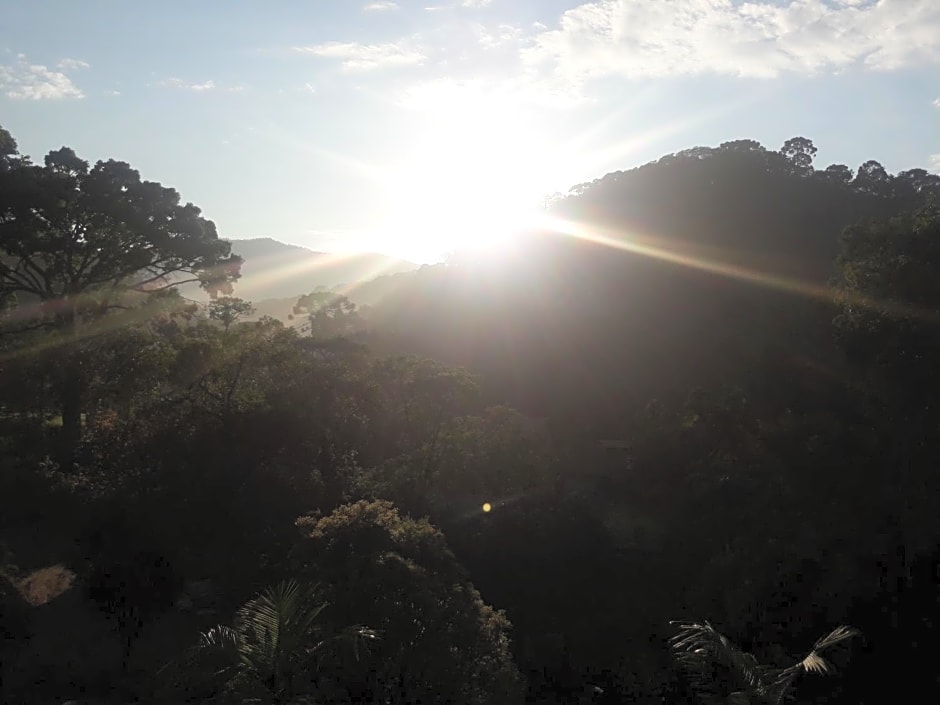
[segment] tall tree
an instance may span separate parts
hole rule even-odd
[[[314,339],[324,340],[347,336],[356,332],[362,326],[356,305],[345,296],[325,290],[318,290],[301,296],[293,308],[294,315],[305,315],[308,321],[305,328]]]
[[[874,160],[869,160],[860,165],[852,185],[861,190],[879,196],[889,196],[891,191],[891,186],[892,178],[881,164]]]
[[[349,701],[397,704],[420,702],[491,704],[522,702],[522,679],[510,656],[507,618],[484,603],[446,544],[443,534],[425,521],[400,516],[391,503],[379,501],[344,505],[325,518],[303,517],[296,522],[306,539],[297,547],[296,557],[304,570],[320,577],[332,606],[331,615],[340,626],[359,620],[380,631],[383,637],[372,649],[369,664],[354,671],[334,663],[332,670],[349,688]]]
[[[252,315],[255,311],[254,306],[250,302],[238,297],[226,296],[216,298],[208,304],[208,315],[210,319],[217,321],[222,324],[223,327],[227,332],[231,326],[241,318]]]
[[[812,170],[814,157],[818,150],[814,145],[812,141],[803,137],[795,137],[787,140],[781,149],[781,153],[793,166],[798,173],[810,173]]]
[[[228,293],[239,272],[241,259],[231,254],[229,242],[219,239],[214,223],[201,217],[201,210],[191,203],[182,204],[178,192],[155,182],[143,181],[138,172],[122,161],[107,160],[91,166],[66,147],[48,153],[42,166],[15,156],[15,144],[6,132],[0,135],[4,164],[3,187],[0,191],[0,299],[16,296],[20,304],[11,319],[22,328],[51,328],[62,344],[96,332],[91,324],[115,309],[129,309],[150,297],[188,281],[196,281],[212,295]],[[82,362],[75,358],[63,364],[59,393],[63,424],[63,461],[70,464],[72,451],[80,438],[84,391]]]

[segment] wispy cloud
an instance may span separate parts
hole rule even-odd
[[[493,28],[486,27],[482,25],[477,25],[476,29],[479,38],[479,42],[482,47],[487,49],[500,47],[517,42],[522,38],[523,32],[521,28],[508,24],[501,24]]]
[[[45,100],[80,99],[84,97],[82,90],[77,87],[64,72],[51,69],[44,65],[28,63],[23,55],[19,55],[17,63],[0,66],[0,88],[7,97],[16,100]],[[67,59],[59,64],[64,64]]]
[[[213,80],[209,80],[202,83],[189,83],[177,77],[170,77],[159,82],[158,85],[165,87],[179,88],[196,92],[204,92],[214,90],[216,86]]]
[[[58,62],[56,66],[59,70],[65,71],[85,69],[90,68],[90,64],[82,60],[71,58],[67,58]]]
[[[936,154],[933,154],[928,157],[928,168],[932,171],[936,173],[940,173],[940,153]]]
[[[204,93],[212,91],[231,92],[240,92],[245,90],[244,86],[219,86],[212,79],[202,82],[189,82],[177,77],[171,77],[161,81],[156,84],[162,87],[176,88],[197,93]]]
[[[940,62],[940,4],[934,0],[758,0],[740,3],[724,0],[593,0],[563,13],[557,27],[536,34],[534,45],[523,52],[527,63],[573,80],[609,75],[635,77],[701,74],[707,72],[742,76],[771,77],[787,72],[813,73],[840,70],[856,64],[876,71]]]
[[[464,7],[473,8],[480,8],[488,6],[492,3],[492,0],[462,0],[460,4]]]
[[[407,42],[401,41],[390,43],[364,44],[349,42],[332,42],[304,47],[296,47],[295,51],[320,57],[340,60],[343,68],[348,71],[368,71],[391,67],[422,64],[427,58],[423,51]]]
[[[363,11],[370,12],[378,12],[399,9],[399,5],[395,2],[388,0],[381,0],[376,2],[372,2],[364,6]]]
[[[937,108],[940,108],[940,98],[936,98],[932,103],[933,106]]]

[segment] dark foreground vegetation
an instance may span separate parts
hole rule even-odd
[[[813,169],[813,143],[797,137],[776,153],[748,140],[690,150],[577,187],[550,206],[557,227],[527,234],[511,258],[463,259],[367,283],[344,298],[317,288],[298,298],[294,324],[251,317],[251,304],[235,297],[240,261],[198,209],[119,162],[86,163],[65,148],[34,164],[0,129],[0,700],[5,703],[101,702],[544,703],[775,703],[792,694],[799,702],[868,703],[937,699],[940,418],[940,177],[917,169],[890,176],[877,162]],[[181,298],[176,287],[193,279],[215,297],[207,307]]]

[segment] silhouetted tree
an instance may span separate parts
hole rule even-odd
[[[799,174],[807,174],[812,173],[814,156],[818,151],[811,140],[803,137],[795,137],[787,140],[784,144],[780,151],[782,154]]]
[[[51,329],[61,344],[68,344],[86,334],[85,325],[110,311],[131,307],[138,300],[188,281],[197,281],[212,293],[226,290],[238,275],[240,259],[230,255],[229,243],[219,239],[214,224],[201,217],[199,209],[191,204],[181,205],[177,191],[142,179],[128,164],[111,160],[91,167],[67,147],[48,153],[41,167],[22,159],[3,175],[5,188],[0,189],[0,299],[15,293],[20,301],[13,318],[27,327],[45,326]],[[80,435],[87,380],[79,360],[62,363],[59,389],[63,427],[63,460],[67,465]],[[7,153],[14,146],[4,137]]]
[[[222,324],[224,330],[228,331],[232,324],[244,317],[252,315],[255,310],[251,303],[240,298],[228,296],[223,296],[210,301],[208,307],[208,315],[210,319],[215,320]]]

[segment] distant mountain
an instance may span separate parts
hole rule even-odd
[[[232,252],[243,257],[242,275],[235,286],[235,295],[250,301],[293,298],[322,286],[332,288],[371,280],[381,275],[405,272],[417,269],[417,264],[396,258],[374,253],[332,254],[313,251],[303,247],[288,244],[269,238],[254,238],[241,240],[232,240]],[[183,294],[189,298],[204,299],[205,295],[196,287],[183,287]]]

